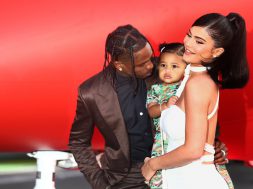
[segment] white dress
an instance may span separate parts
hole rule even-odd
[[[165,169],[162,171],[163,181],[163,189],[228,189],[228,186],[226,182],[216,169],[215,164],[204,164],[201,162],[209,162],[214,160],[214,155],[215,151],[213,146],[207,143],[204,150],[210,153],[210,155],[204,155],[199,159],[192,162],[184,166],[169,169]],[[165,134],[168,140],[168,146],[165,152],[169,152],[175,149],[184,144],[185,140],[185,114],[178,106],[174,105],[169,108],[161,112],[160,125],[161,129]],[[218,105],[218,98],[215,107],[212,113],[208,117],[209,120],[215,113],[217,109]]]

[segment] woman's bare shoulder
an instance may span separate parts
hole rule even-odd
[[[208,74],[197,74],[199,75],[195,75],[191,77],[190,77],[186,85],[185,90],[187,94],[191,96],[194,95],[198,95],[200,99],[202,97],[205,98],[210,98],[210,94],[211,95],[217,90],[217,86],[215,83]]]

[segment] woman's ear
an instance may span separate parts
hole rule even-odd
[[[215,48],[213,51],[213,58],[217,58],[218,57],[223,53],[224,53],[224,48]]]

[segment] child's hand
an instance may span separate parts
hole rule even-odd
[[[178,97],[176,96],[172,96],[167,103],[167,106],[170,107],[171,105],[175,105],[176,101],[177,103]]]

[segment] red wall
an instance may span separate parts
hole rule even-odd
[[[198,1],[180,0],[176,1],[160,0],[155,2],[144,0],[130,0],[122,2],[117,0],[98,1],[72,0],[67,1],[57,0],[11,0],[0,2],[0,128],[0,152],[45,150],[54,149],[63,150],[67,149],[68,137],[75,111],[77,88],[81,82],[102,69],[104,54],[104,45],[107,34],[120,25],[131,23],[149,38],[155,50],[160,42],[182,41],[185,34],[195,19],[201,15],[210,12],[218,12],[226,14],[232,11],[240,13],[246,20],[247,25],[248,49],[248,58],[252,69],[253,51],[253,7],[250,0],[231,1],[223,0],[212,0]],[[253,93],[252,80],[244,90],[227,90],[221,92],[220,112],[221,138],[228,145],[230,158],[246,160],[253,159]],[[96,134],[95,148],[99,148],[104,144],[100,136]]]

